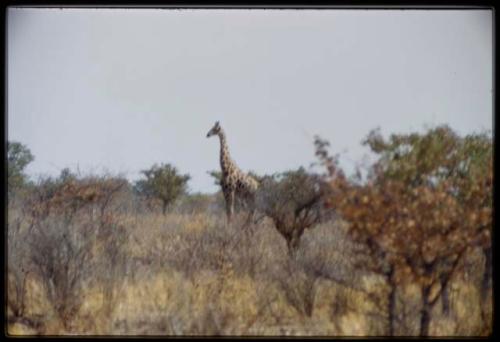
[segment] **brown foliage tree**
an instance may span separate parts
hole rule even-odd
[[[441,296],[453,274],[459,269],[461,259],[468,249],[477,246],[490,247],[492,216],[491,196],[492,192],[492,175],[491,142],[483,135],[460,138],[444,125],[424,134],[394,135],[387,141],[373,131],[365,142],[381,157],[372,168],[368,182],[361,184],[347,180],[329,156],[326,147],[328,143],[316,138],[317,155],[328,168],[332,190],[328,204],[335,208],[350,225],[349,232],[351,237],[365,246],[371,257],[371,263],[365,266],[374,271],[383,274],[391,288],[388,301],[389,323],[389,333],[394,334],[393,320],[396,287],[405,282],[414,282],[420,286],[422,295],[420,327],[420,335],[428,336],[431,317],[431,310]]]

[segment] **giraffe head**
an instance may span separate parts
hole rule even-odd
[[[212,137],[210,136],[216,135],[221,131],[221,127],[219,123],[219,121],[218,120],[207,134],[207,138]]]

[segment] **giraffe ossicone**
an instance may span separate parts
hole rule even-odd
[[[216,135],[219,137],[220,143],[220,162],[222,174],[221,182],[223,194],[226,204],[226,214],[229,223],[233,214],[235,197],[241,198],[251,206],[251,216],[255,208],[255,193],[258,188],[259,184],[256,179],[240,170],[236,163],[231,159],[224,131],[220,125],[219,121],[217,121],[207,134],[207,138]]]

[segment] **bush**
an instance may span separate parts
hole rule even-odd
[[[290,253],[293,254],[297,249],[299,245],[300,239],[306,229],[311,228],[328,218],[327,213],[323,205],[323,189],[319,177],[315,175],[309,174],[302,168],[295,171],[291,171],[263,178],[256,197],[257,209],[271,218],[277,230],[285,239]]]
[[[22,227],[23,222],[22,217],[16,215],[16,218],[10,218],[8,226],[8,239],[7,243],[8,251],[8,300],[7,305],[16,319],[24,316],[26,307],[27,284],[27,280],[30,268],[29,257],[29,250],[25,244],[29,235],[26,227]],[[13,212],[9,210],[12,217]]]
[[[84,300],[83,295],[85,289],[91,285],[102,284],[108,310],[113,307],[115,282],[125,271],[125,257],[122,248],[127,239],[127,233],[111,210],[111,205],[126,182],[118,178],[106,177],[89,177],[82,179],[55,180],[49,179],[42,180],[34,189],[27,206],[30,219],[29,234],[24,243],[28,243],[30,264],[34,274],[41,282],[47,298],[52,305],[55,312],[67,330],[71,330],[71,323],[77,315]]]
[[[188,174],[180,175],[175,167],[168,164],[155,165],[150,168],[151,169],[140,171],[147,179],[137,181],[135,185],[136,191],[145,197],[150,201],[155,200],[161,202],[162,212],[165,216],[167,209],[174,201],[187,192],[187,183],[191,177]],[[154,205],[153,201],[150,205]]]
[[[95,236],[92,227],[78,227],[74,225],[68,225],[62,220],[50,218],[39,223],[34,231],[30,236],[29,244],[32,251],[31,260],[36,273],[43,284],[47,298],[53,306],[55,311],[67,329],[79,310],[83,299],[83,290],[89,284],[92,267],[92,248],[95,243]]]
[[[33,161],[34,157],[29,149],[24,145],[18,142],[7,142],[7,151],[8,173],[8,190],[10,195],[12,191],[25,185],[27,181],[27,177],[24,171],[27,165]]]

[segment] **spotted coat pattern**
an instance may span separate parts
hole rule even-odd
[[[226,215],[230,223],[234,208],[235,197],[238,197],[242,199],[251,207],[253,212],[255,197],[255,193],[258,188],[259,184],[253,177],[241,171],[234,161],[232,160],[230,156],[225,134],[218,121],[216,122],[212,129],[207,133],[207,138],[217,134],[220,140],[220,162],[222,174],[221,185],[226,204]]]

